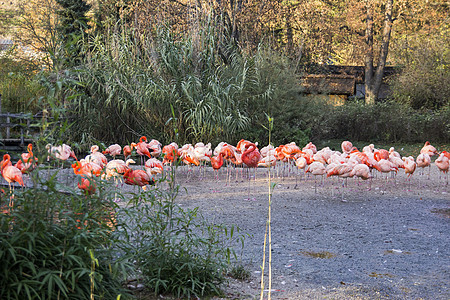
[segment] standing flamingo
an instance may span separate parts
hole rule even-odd
[[[244,152],[242,153],[241,158],[242,162],[249,168],[254,168],[255,172],[255,181],[256,179],[256,169],[258,166],[258,164],[261,159],[261,155],[259,151],[254,143],[251,143],[247,144]],[[248,177],[249,183],[249,189],[248,193],[250,194],[250,176]],[[247,198],[250,199],[250,197]]]
[[[218,181],[219,179],[219,172],[218,174],[219,169],[223,166],[224,161],[223,158],[224,154],[222,153],[220,153],[216,156],[211,157],[211,165],[215,173],[216,180]]]
[[[433,146],[431,145],[429,141],[426,141],[423,147],[420,152],[420,153],[424,153],[428,154],[431,158],[434,155],[438,155],[438,153],[437,149]]]
[[[407,174],[407,179],[409,182],[409,188],[410,190],[411,182],[411,178],[414,173],[416,169],[417,165],[412,156],[408,156],[410,157],[403,157],[402,159],[404,162],[405,174]]]
[[[7,181],[9,185],[10,195],[10,201],[9,205],[11,209],[14,205],[13,201],[14,197],[14,184],[11,188],[11,183],[16,182],[23,187],[25,186],[23,180],[22,176],[22,172],[17,168],[13,166],[10,160],[11,158],[9,154],[5,154],[1,163],[1,167],[0,167],[3,178]]]
[[[422,176],[424,172],[423,171],[425,167],[429,167],[428,178],[429,180],[430,178],[430,171],[431,159],[428,153],[424,152],[425,153],[421,153],[417,156],[416,161],[417,167],[423,169],[421,170],[421,174]]]
[[[114,158],[112,159],[116,159],[116,156],[121,154],[122,148],[119,144],[114,144],[112,145],[111,145],[102,152],[102,153],[106,155],[107,154],[111,155]]]
[[[129,145],[127,145],[123,147],[123,152],[125,162],[130,156],[131,156],[133,148],[134,148],[138,145],[136,143],[132,143]]]
[[[446,155],[446,153],[441,153],[439,157],[435,160],[435,164],[442,173],[446,174],[446,185],[448,185],[448,181],[449,163],[449,159]]]
[[[319,162],[312,162],[309,166],[306,171],[306,173],[310,172],[313,176],[314,174],[315,182],[315,193],[317,193],[317,183],[316,176],[320,175],[323,179],[323,175],[326,174],[326,168],[323,163]]]
[[[144,162],[144,156],[146,156],[149,158],[151,158],[152,157],[148,147],[147,141],[147,137],[146,136],[142,136],[140,139],[140,141],[136,144],[135,148],[136,147],[137,154],[141,156],[141,163],[143,166]]]

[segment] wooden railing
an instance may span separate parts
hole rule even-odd
[[[0,148],[7,149],[21,148],[26,147],[27,144],[32,142],[32,138],[29,138],[30,134],[30,126],[33,116],[28,113],[2,113],[1,108],[1,93],[0,95]]]

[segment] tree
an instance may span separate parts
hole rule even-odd
[[[374,5],[372,0],[366,0],[367,13],[366,26],[366,42],[367,46],[365,56],[365,102],[368,104],[374,104],[378,96],[382,81],[385,66],[388,54],[390,40],[393,22],[392,14],[393,4],[393,0],[387,0],[385,7],[385,15],[384,26],[382,36],[382,40],[380,48],[380,53],[378,57],[377,66],[375,70],[374,65],[374,48],[373,44],[374,34],[374,25],[373,21],[374,15],[373,5]]]
[[[62,7],[57,12],[60,22],[57,28],[60,40],[63,42],[65,53],[66,63],[71,64],[76,64],[78,61],[81,48],[78,44],[79,39],[80,39],[89,27],[88,22],[87,13],[92,7],[83,0],[55,0]]]

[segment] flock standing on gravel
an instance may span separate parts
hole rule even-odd
[[[154,184],[156,175],[163,173],[165,165],[173,165],[178,159],[184,164],[190,166],[204,166],[210,164],[215,172],[217,181],[219,171],[225,163],[229,166],[244,166],[250,168],[265,167],[276,167],[278,172],[284,168],[295,167],[313,175],[337,176],[342,178],[357,177],[367,180],[372,178],[374,170],[383,173],[396,173],[399,169],[403,169],[409,180],[417,168],[421,169],[421,174],[426,167],[429,175],[433,156],[438,156],[434,163],[439,170],[445,174],[445,184],[448,184],[448,177],[450,153],[446,151],[439,152],[427,141],[415,160],[413,156],[403,157],[392,147],[388,150],[375,148],[373,144],[366,146],[360,151],[348,141],[341,142],[341,151],[334,151],[328,147],[318,150],[312,142],[301,148],[294,142],[276,147],[271,145],[258,149],[257,144],[243,139],[235,146],[224,142],[219,143],[213,151],[210,143],[185,144],[180,148],[175,142],[163,147],[161,143],[154,139],[149,142],[144,135],[137,143],[132,143],[123,147],[117,144],[113,144],[100,153],[98,145],[91,146],[91,153],[83,159],[78,160],[71,147],[65,144],[58,146],[47,145],[48,156],[47,160],[54,159],[63,161],[73,158],[75,162],[71,165],[74,173],[80,177],[79,188],[90,194],[95,193],[95,186],[89,178],[96,176],[105,179],[123,180],[126,184],[140,186],[145,190],[146,186]],[[5,154],[0,164],[0,169],[3,177],[10,185],[15,182],[24,187],[22,174],[31,172],[38,164],[37,158],[33,154],[31,143],[14,166],[9,155]],[[134,150],[140,157],[143,169],[133,169],[129,165],[136,163],[131,157]],[[108,161],[106,155],[111,155],[112,159]],[[115,158],[122,155],[124,160]],[[193,172],[190,167],[188,172]],[[229,172],[227,167],[227,177]]]

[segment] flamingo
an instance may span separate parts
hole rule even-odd
[[[416,169],[417,165],[412,156],[408,156],[410,157],[403,157],[402,160],[404,161],[405,173],[406,175],[407,173],[407,179],[409,182],[409,187],[410,189],[411,182],[411,178],[414,173]]]
[[[196,158],[200,163],[200,177],[202,177],[202,169],[204,172],[203,166],[204,166],[203,162],[204,163],[210,162],[210,160],[212,153],[211,146],[211,142],[206,145],[200,142],[200,143],[195,144],[194,149],[194,154]]]
[[[317,193],[317,185],[316,176],[321,175],[322,177],[325,173],[326,175],[326,168],[324,164],[320,162],[312,162],[309,166],[306,171],[306,173],[310,172],[313,176],[314,174],[315,182],[315,193]]]
[[[2,161],[1,162],[1,167],[0,167],[3,178],[8,182],[9,186],[10,194],[10,198],[9,207],[12,208],[14,204],[13,205],[14,193],[14,184],[11,188],[11,183],[16,182],[23,187],[25,186],[24,181],[23,183],[22,173],[19,169],[13,166],[10,160],[11,158],[9,154],[5,154]]]
[[[442,173],[446,174],[446,185],[448,185],[448,181],[449,163],[449,159],[446,154],[447,153],[441,153],[439,157],[435,160],[435,164]]]
[[[116,160],[112,160],[108,162],[104,169],[104,174],[101,175],[102,179],[106,179],[107,180],[111,178],[118,178],[122,177],[125,172],[130,168],[129,165],[131,163],[135,163],[135,161],[131,159],[127,159],[126,163],[124,160],[117,159]]]
[[[141,156],[141,162],[143,165],[144,156],[146,156],[149,158],[151,158],[152,157],[147,144],[147,138],[146,136],[142,136],[139,141],[136,145],[135,147],[136,147],[137,154]]]
[[[438,155],[438,153],[437,149],[433,146],[431,145],[429,141],[426,141],[423,147],[420,152],[420,153],[424,153],[428,154],[431,158],[434,155]]]
[[[119,156],[122,150],[122,147],[118,144],[114,144],[112,145],[111,145],[102,152],[103,154],[107,154],[111,155],[114,160],[118,154]]]
[[[367,190],[371,190],[372,178],[371,174],[370,173],[370,167],[365,164],[357,164],[353,166],[353,169],[350,175],[352,177],[356,176],[361,179],[366,180],[370,179],[369,189]]]
[[[38,160],[34,155],[32,151],[32,144],[28,144],[27,148],[27,152],[21,154],[21,158],[15,165],[15,167],[19,169],[23,173],[27,173],[31,171],[37,167],[37,162]]]
[[[342,178],[344,178],[342,182],[342,187],[344,190],[344,186],[346,186],[346,180],[348,177],[352,177],[351,173],[353,170],[353,166],[352,166],[347,163],[343,163],[335,166],[327,172],[327,177],[334,176],[338,176]],[[341,196],[342,197],[341,201],[344,201],[343,196],[344,193],[342,191]]]
[[[421,153],[417,156],[416,161],[417,167],[422,169],[421,172],[422,176],[423,174],[423,170],[425,167],[429,167],[428,178],[429,179],[430,179],[431,159],[428,153],[424,152],[425,153]]]
[[[215,175],[217,182],[219,179],[219,172],[218,174],[219,169],[223,166],[224,161],[223,158],[224,154],[222,153],[220,153],[216,156],[211,157],[211,165],[216,175]]]
[[[82,159],[80,161],[76,161],[71,165],[73,170],[76,175],[80,175],[83,177],[87,177],[100,176],[102,171],[102,167],[96,163],[94,162],[87,162],[86,160]]]
[[[134,170],[130,167],[124,174],[123,176],[125,180],[125,183],[129,185],[136,185],[141,187],[145,192],[146,188],[146,185],[151,185],[155,184],[155,181],[143,170]]]
[[[179,148],[177,144],[173,142],[173,143],[170,144],[163,147],[162,150],[163,155],[164,153],[163,164],[169,164],[171,165],[178,156],[178,148]]]
[[[396,152],[394,147],[390,147],[389,152],[389,157],[393,157],[391,156],[397,157],[401,159],[401,156],[397,151]]]
[[[370,144],[364,147],[363,148],[362,152],[367,153],[365,154],[370,153],[374,153],[375,149],[375,148],[374,144]]]
[[[309,142],[306,146],[302,148],[302,152],[305,152],[306,149],[309,149],[313,151],[313,154],[317,153],[317,147],[311,142]]]
[[[91,153],[85,157],[85,161],[88,162],[93,162],[97,164],[102,168],[106,166],[107,162],[108,162],[106,156],[100,152],[99,151],[99,146],[97,145],[93,145],[91,148]]]
[[[161,154],[162,150],[161,147],[162,145],[158,140],[152,139],[147,145],[148,148],[151,153],[152,157],[157,157]]]
[[[80,181],[77,186],[78,186],[78,188],[84,192],[86,196],[94,194],[96,191],[96,184],[90,179],[84,177],[80,177]]]
[[[123,151],[124,159],[126,160],[131,156],[133,148],[134,148],[138,145],[136,143],[132,143],[129,145],[127,145],[123,147]]]
[[[385,159],[383,160],[388,160],[389,158],[389,151],[388,151],[384,149],[380,149],[376,151],[374,151],[373,156],[374,154],[374,159],[379,162],[380,160]]]
[[[145,163],[144,167],[145,169],[145,170],[150,177],[153,177],[153,175],[160,174],[163,172],[163,164],[158,159],[154,158],[149,158]]]
[[[71,157],[77,160],[77,158],[74,152],[71,148],[71,147],[65,144],[63,144],[60,146],[52,146],[51,144],[47,144],[45,148],[47,149],[49,154],[47,158],[47,161],[49,161],[51,157],[64,161],[68,160]]]
[[[349,141],[343,141],[341,145],[342,152],[348,154],[350,154],[352,152],[353,148],[353,144]]]
[[[261,155],[255,143],[250,143],[248,144],[247,144],[244,152],[242,153],[241,158],[242,162],[249,168],[254,168],[255,172],[255,181],[256,179],[256,169],[258,166],[258,164],[261,159]],[[249,188],[248,192],[250,195],[250,175],[248,179],[249,181]],[[247,198],[250,199],[250,197]]]

